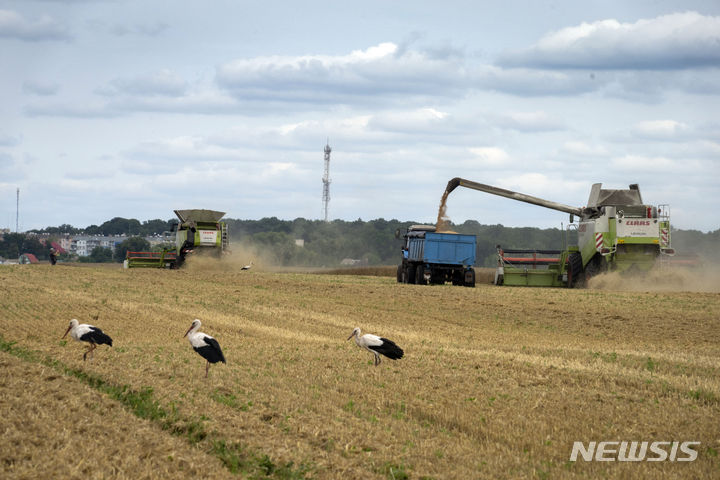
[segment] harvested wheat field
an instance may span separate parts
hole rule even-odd
[[[720,466],[720,294],[712,292],[621,291],[610,288],[582,290],[402,285],[387,277],[234,271],[221,268],[193,268],[177,271],[39,265],[0,267],[0,368],[0,477],[5,478],[392,478],[719,478]],[[696,461],[633,462],[569,460],[575,441],[699,442]],[[395,340],[405,351],[405,358],[372,366],[372,355],[346,340],[354,327]],[[196,317],[203,321],[202,331],[217,338],[228,364],[214,364],[205,380],[205,362],[182,336]],[[97,325],[113,338],[113,347],[99,346],[92,360],[83,363],[84,345],[62,336],[71,318]]]

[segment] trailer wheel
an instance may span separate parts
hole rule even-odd
[[[415,283],[418,285],[426,285],[426,282],[424,276],[424,266],[419,264],[416,268],[415,277]]]
[[[469,287],[475,287],[476,280],[475,276],[475,272],[473,268],[469,268],[465,273],[464,278],[464,286]]]
[[[569,264],[568,269],[568,287],[573,288],[583,283],[581,279],[583,271],[582,258],[580,253],[575,252],[570,254],[568,261]]]

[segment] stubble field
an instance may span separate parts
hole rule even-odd
[[[582,290],[401,285],[388,277],[262,272],[200,267],[174,271],[40,265],[0,267],[0,477],[5,478],[358,478],[661,478],[718,478],[720,470],[720,294],[661,291]],[[695,462],[569,462],[574,441],[699,441]],[[205,363],[182,337],[194,318],[203,320],[203,331],[218,339],[229,363],[211,366],[209,379],[203,378]],[[354,327],[389,338],[405,349],[405,358],[372,366],[372,355],[346,340]],[[100,346],[92,361],[82,362],[83,344],[61,338],[71,318],[97,325],[114,338],[114,347]]]

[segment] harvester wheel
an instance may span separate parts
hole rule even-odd
[[[424,266],[422,265],[418,265],[416,269],[415,278],[415,283],[419,285],[425,285],[426,283],[424,276]]]
[[[586,265],[584,277],[585,283],[591,278],[597,275],[604,273],[607,269],[607,264],[599,254],[596,254]]]
[[[568,287],[573,288],[577,286],[582,283],[581,279],[583,272],[582,258],[580,253],[575,252],[570,254],[568,261]]]

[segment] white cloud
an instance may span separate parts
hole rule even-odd
[[[461,59],[456,57],[437,58],[416,50],[400,50],[394,43],[386,42],[361,50],[357,50],[345,55],[272,56],[233,60],[218,67],[216,75],[216,83],[240,99],[250,97],[298,102],[320,102],[353,103],[357,101],[381,101],[389,95],[418,96],[426,95],[443,96],[468,86],[468,76]]]
[[[406,132],[410,133],[427,132],[431,133],[441,129],[448,118],[448,113],[444,112],[429,107],[407,111],[391,111],[374,115],[370,119],[367,126],[372,130],[390,132]]]
[[[688,125],[674,120],[654,120],[652,121],[645,121],[637,123],[632,129],[632,133],[636,136],[659,140],[671,140],[683,137],[688,133],[690,129]]]
[[[475,147],[467,149],[475,156],[476,156],[481,166],[495,167],[508,165],[511,160],[507,152],[500,148],[496,147]]]
[[[14,11],[8,10],[0,10],[0,37],[32,42],[41,41],[55,41],[57,40],[66,41],[71,39],[68,29],[50,16],[44,15],[35,20],[28,20],[21,15]]]
[[[720,17],[706,16],[695,12],[669,14],[647,19],[641,19],[633,23],[622,23],[613,18],[564,28],[546,35],[538,43],[523,51],[507,54],[500,58],[500,65],[548,68],[613,69],[654,69],[665,70],[720,66]]]

